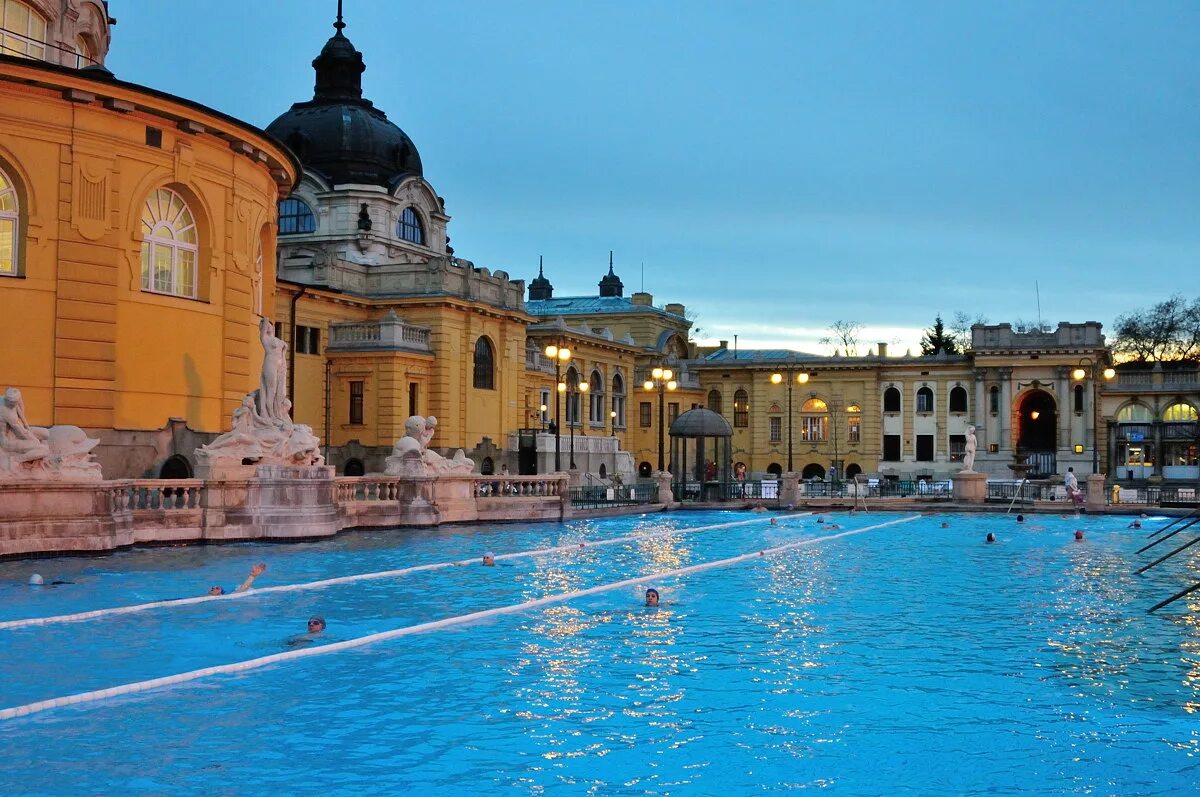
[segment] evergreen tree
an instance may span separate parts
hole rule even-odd
[[[959,348],[952,335],[947,334],[943,320],[939,314],[935,319],[933,327],[927,330],[920,344],[923,356],[932,356],[937,354],[939,350],[949,354],[958,354]]]

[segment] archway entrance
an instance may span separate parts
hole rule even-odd
[[[805,480],[814,479],[824,480],[826,472],[824,467],[816,463],[810,463],[802,469],[801,478]]]
[[[177,454],[168,458],[161,466],[159,477],[161,479],[192,479],[193,473],[190,463],[182,456]]]
[[[1038,452],[1057,451],[1057,415],[1055,401],[1048,392],[1038,389],[1029,391],[1022,399],[1019,408],[1019,423],[1018,446],[1023,452]]]

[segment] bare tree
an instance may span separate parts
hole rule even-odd
[[[844,320],[837,320],[828,327],[829,334],[818,341],[820,345],[839,347],[845,355],[851,357],[858,356],[857,346],[863,325],[857,322]]]
[[[966,352],[972,345],[972,336],[971,327],[976,324],[983,325],[989,323],[989,319],[981,314],[972,319],[966,312],[956,311],[952,322],[949,327],[949,337],[955,344],[960,352]]]
[[[689,337],[693,340],[704,336],[705,331],[703,327],[696,324],[701,315],[693,308],[685,309],[684,318],[692,324],[689,331]]]
[[[1120,358],[1138,361],[1172,361],[1193,359],[1200,355],[1200,297],[1189,301],[1177,294],[1148,308],[1141,308],[1117,317],[1114,322],[1113,350]]]

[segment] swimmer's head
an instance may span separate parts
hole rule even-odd
[[[482,561],[483,566],[495,566],[495,558],[493,552],[487,552],[483,554]]]
[[[769,525],[778,525],[778,523],[777,518],[773,517],[771,517],[769,521]]]
[[[1022,514],[1018,514],[1016,518],[1016,522],[1024,522],[1024,517]]]
[[[994,543],[996,540],[994,533],[989,532],[986,536],[986,543]]]
[[[648,588],[645,593],[645,606],[659,606],[659,594],[657,590],[653,588]]]
[[[324,631],[326,627],[326,621],[321,617],[311,617],[307,624],[308,633],[319,633]]]
[[[35,573],[30,576],[28,581],[29,585],[34,586],[39,586],[44,584],[44,578],[39,574]]]
[[[950,526],[949,522],[943,521],[941,524],[941,528],[949,528]]]
[[[221,586],[215,585],[210,588],[207,595],[214,596],[218,596],[226,594],[224,590]]]
[[[1074,534],[1074,538],[1076,541],[1080,541],[1084,539],[1084,533],[1080,530],[1076,530]]]

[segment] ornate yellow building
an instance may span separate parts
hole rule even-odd
[[[222,430],[259,369],[255,316],[274,294],[275,214],[280,191],[289,192],[299,170],[291,153],[256,128],[195,103],[116,78],[103,67],[110,21],[100,3],[3,0],[5,55],[0,56],[0,314],[9,335],[0,382],[22,390],[31,424],[78,424],[101,438],[98,456],[108,477],[156,475],[172,457],[175,472],[188,470],[184,459],[198,442]]]

